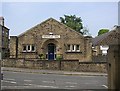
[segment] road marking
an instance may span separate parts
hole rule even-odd
[[[34,87],[47,88],[58,88],[60,87],[52,86],[41,85],[33,84],[23,84],[28,86],[27,87],[29,86],[30,87]],[[25,87],[25,86],[24,85],[24,87]]]
[[[76,86],[66,86],[64,87],[69,87],[74,88]]]
[[[64,83],[71,84],[76,84],[78,83],[70,82],[66,82]]]
[[[18,89],[23,88],[21,89],[27,88],[31,88],[36,87],[40,88],[38,87],[43,88],[55,88],[55,89],[60,87],[50,86],[38,85],[34,85],[36,86],[1,86],[3,90],[5,88],[10,89],[17,88]]]
[[[27,82],[32,82],[32,80],[23,80]]]
[[[34,84],[23,84],[26,85],[30,85],[30,86]]]
[[[51,86],[39,85],[35,85],[38,87],[50,88],[59,88],[55,86]]]
[[[108,88],[106,85],[102,85],[103,87]]]
[[[2,89],[20,89],[23,88],[21,89],[27,88],[31,88],[28,86],[1,86]]]
[[[4,81],[3,79],[3,82],[11,83],[16,84],[16,82],[10,81]]]
[[[90,76],[79,76],[82,77],[88,77],[86,78],[90,77],[88,78],[95,77],[97,76],[92,76],[88,75]]]
[[[17,83],[15,82],[9,82],[15,84]]]
[[[10,80],[14,81],[16,79],[7,78],[3,78],[3,80]]]
[[[19,73],[17,72],[11,72],[14,73]]]
[[[41,82],[48,83],[56,83],[53,81],[43,81]]]
[[[50,88],[58,88],[60,87],[52,86],[41,85],[33,84],[23,84],[25,85],[29,86],[28,85],[30,86],[37,87]]]
[[[4,81],[4,80],[1,82],[8,82],[9,83],[11,81]]]

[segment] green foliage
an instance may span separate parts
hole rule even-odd
[[[99,29],[98,36],[103,34],[109,32],[109,29],[101,29],[100,31]]]
[[[83,27],[82,31],[81,29],[83,35],[91,36],[90,32],[89,34],[89,29],[87,27]]]
[[[45,59],[45,58],[44,54],[39,54],[39,58],[41,59]]]
[[[62,23],[73,29],[82,34],[81,28],[82,30],[83,28],[82,21],[81,17],[76,17],[76,15],[64,15],[64,19],[63,17],[60,17],[60,19],[61,23]]]
[[[56,60],[60,61],[60,60],[64,59],[63,58],[61,54],[57,54],[56,56]]]

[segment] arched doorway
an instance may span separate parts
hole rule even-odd
[[[56,49],[56,45],[52,43],[49,43],[47,47],[48,47],[48,60],[54,60],[55,58]]]

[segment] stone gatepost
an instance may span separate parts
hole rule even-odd
[[[110,45],[109,48],[107,57],[108,63],[108,88],[111,89],[120,89],[120,45]]]

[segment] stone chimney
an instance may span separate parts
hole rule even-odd
[[[4,18],[2,17],[0,17],[0,25],[4,26]]]

